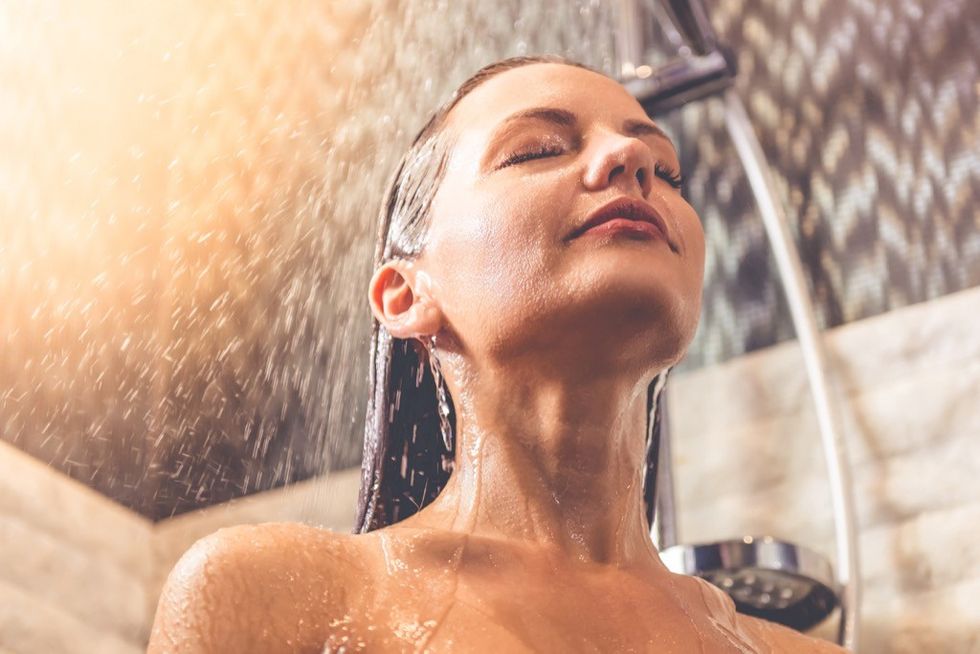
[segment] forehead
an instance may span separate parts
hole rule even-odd
[[[515,112],[533,107],[548,106],[567,110],[576,114],[580,121],[607,120],[612,123],[629,118],[648,118],[641,106],[623,86],[607,76],[583,68],[562,64],[540,63],[523,66],[500,73],[481,84],[458,103],[449,116],[448,125],[460,138],[484,138],[498,124]]]

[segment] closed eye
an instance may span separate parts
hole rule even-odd
[[[516,153],[504,161],[498,168],[503,168],[512,165],[518,164],[529,160],[559,155],[563,153],[563,148],[556,145],[542,145],[532,149]]]
[[[677,172],[669,168],[658,162],[655,164],[654,169],[655,175],[659,178],[667,182],[671,186],[676,189],[681,189],[683,182],[683,180],[679,172]]]

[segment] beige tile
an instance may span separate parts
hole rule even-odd
[[[905,520],[920,514],[947,509],[975,501],[980,495],[980,438],[973,435],[965,435],[933,446],[907,452],[877,461],[871,461],[854,468],[856,502],[860,523],[866,528],[880,524]]]
[[[833,515],[827,478],[822,465],[815,465],[811,471],[787,478],[769,486],[757,484],[752,477],[698,475],[691,471],[678,470],[676,479],[678,522],[682,539],[702,540],[756,533],[796,534],[795,538],[821,538],[823,534],[833,534]],[[924,513],[940,511],[971,503],[980,497],[980,439],[968,435],[932,447],[916,450],[878,461],[870,461],[852,468],[858,525],[863,529],[905,521]]]
[[[777,473],[757,472],[749,468],[741,471],[723,461],[707,472],[695,462],[676,466],[675,484],[679,522],[684,537],[702,537],[705,531],[730,530],[741,524],[741,530],[801,529],[811,534],[815,524],[829,523],[832,518],[829,487],[823,461],[815,456],[808,467],[771,464],[781,469]],[[962,434],[930,447],[924,447],[879,460],[870,460],[851,468],[858,523],[864,528],[906,520],[919,514],[959,506],[980,497],[980,439],[972,434]]]
[[[680,538],[684,543],[707,542],[750,535],[768,535],[815,548],[822,543],[832,543],[834,532],[833,516],[830,507],[830,497],[824,480],[812,476],[751,493],[739,494],[722,488],[712,501],[699,504],[685,502],[683,495],[679,499],[678,525]]]
[[[0,581],[0,647],[19,654],[88,654],[96,652],[100,654],[142,654],[145,650],[145,643],[128,641],[108,632],[91,626],[82,620],[23,590]],[[87,591],[93,595],[101,591],[97,588],[91,588]]]
[[[980,595],[980,580],[971,579],[920,593],[896,593],[890,589],[869,588],[865,594],[861,633],[863,640],[862,651],[877,654],[918,654],[938,652],[945,654],[977,654],[980,650],[980,611],[977,607],[977,599]]]
[[[975,328],[976,316],[980,314],[980,288],[974,288],[922,304],[907,307],[825,332],[823,337],[831,367],[831,377],[845,397],[859,390],[891,383],[902,377],[927,373],[929,369],[980,361],[980,331]],[[811,401],[799,345],[794,341],[757,351],[722,364],[675,375],[671,378],[669,394],[671,416],[682,416],[689,434],[723,431],[727,425],[747,423],[777,415],[792,414]]]
[[[829,353],[835,370],[842,380],[844,389],[866,388],[893,381],[897,376],[921,372],[933,368],[980,360],[980,330],[976,330],[976,321],[980,311],[980,287],[975,287],[926,302],[905,307],[832,330],[828,339]]]
[[[0,549],[4,554],[4,562],[0,564],[0,580],[18,588],[76,618],[93,628],[137,642],[146,636],[146,579],[132,574],[119,566],[116,561],[101,552],[81,549],[75,542],[57,539],[47,532],[35,529],[25,521],[15,518],[2,518],[0,522]],[[149,547],[149,543],[133,543],[133,546]]]
[[[73,544],[81,550],[100,553],[134,576],[147,576],[153,571],[149,545],[152,523],[148,520],[5,443],[0,442],[0,521],[6,515],[22,519],[37,529],[49,533],[52,538]]]
[[[883,525],[863,531],[861,540],[863,571],[862,579],[878,594],[911,595],[952,586],[971,580],[980,581],[980,540],[977,527],[980,523],[980,500],[973,503],[944,510],[930,511],[900,523]]]
[[[980,360],[968,360],[962,362],[933,366],[921,371],[907,371],[891,380],[858,391],[851,395],[844,408],[851,461],[858,464],[936,445],[951,439],[966,437],[980,437]]]

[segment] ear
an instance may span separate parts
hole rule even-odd
[[[412,262],[394,260],[384,263],[372,276],[369,287],[369,302],[374,316],[395,338],[423,338],[438,332],[443,322],[443,315],[430,294],[431,282],[425,272],[419,270]]]

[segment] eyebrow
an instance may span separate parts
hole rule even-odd
[[[491,138],[491,142],[509,126],[514,123],[522,120],[535,119],[541,120],[562,126],[573,126],[578,122],[575,114],[569,111],[557,108],[545,107],[534,107],[517,112],[507,117],[495,130]],[[623,123],[622,131],[626,135],[636,137],[650,135],[661,137],[665,140],[676,150],[672,141],[662,129],[652,122],[634,119],[628,119]]]

